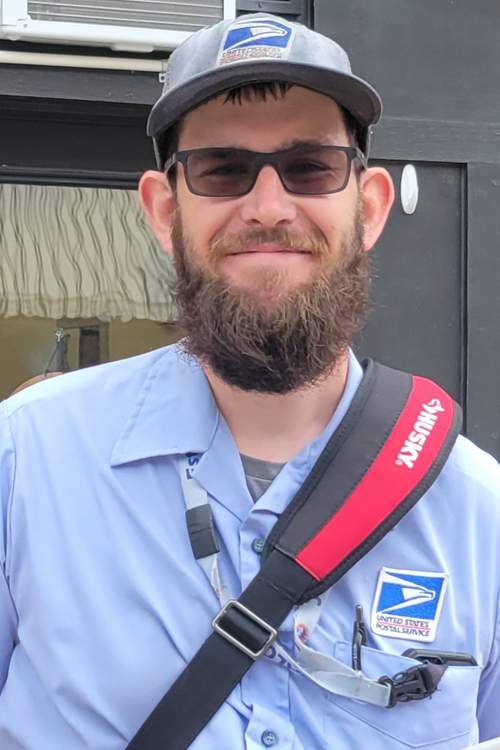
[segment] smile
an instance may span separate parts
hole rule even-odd
[[[303,250],[286,250],[279,248],[272,249],[264,246],[265,247],[261,247],[240,251],[233,253],[229,253],[228,256],[251,255],[282,255],[286,256],[295,255],[312,255],[311,251]]]

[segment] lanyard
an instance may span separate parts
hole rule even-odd
[[[307,642],[318,623],[329,596],[329,590],[320,596],[296,608],[294,615],[294,639],[298,660],[294,659],[277,640],[266,654],[267,658],[285,668],[299,673],[311,680],[330,693],[360,700],[376,705],[383,706],[387,705],[390,688],[366,677],[360,670],[355,670],[331,656],[315,651],[308,646]],[[206,517],[212,518],[206,490],[196,480],[194,474],[201,457],[197,454],[187,454],[179,458],[179,470],[187,512],[195,512],[206,511]],[[212,547],[208,555],[202,556],[195,555],[217,597],[222,608],[233,597],[221,580],[217,559],[218,548]]]
[[[209,507],[207,493],[194,478],[193,473],[195,466],[199,463],[200,457],[196,454],[188,454],[180,459],[179,464],[180,474],[185,503],[187,511],[192,511],[199,508]],[[197,561],[203,570],[217,596],[222,607],[228,601],[232,598],[227,588],[223,586],[222,587],[217,559],[218,550],[202,557],[197,557]]]

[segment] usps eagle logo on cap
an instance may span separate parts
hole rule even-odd
[[[447,573],[430,573],[382,568],[379,575],[371,620],[371,629],[374,634],[389,637],[424,642],[434,641],[449,578]]]
[[[229,27],[223,39],[218,60],[219,66],[236,62],[264,59],[283,59],[288,57],[294,33],[294,28],[284,22],[271,19],[263,18],[259,19],[237,21]]]

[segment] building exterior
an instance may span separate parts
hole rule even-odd
[[[157,5],[130,0],[121,17],[113,17],[114,38],[101,30],[110,24],[110,7],[120,5],[103,0],[60,1],[0,0],[0,283],[0,398],[6,397],[20,382],[47,369],[72,368],[131,355],[176,339],[175,315],[162,281],[170,273],[168,261],[157,246],[139,212],[135,190],[140,173],[155,163],[144,125],[151,105],[160,94],[166,58],[179,36],[222,17],[263,9],[308,24],[337,39],[349,51],[355,71],[378,88],[386,105],[383,119],[375,131],[371,157],[391,170],[399,197],[375,256],[374,313],[359,346],[361,354],[434,378],[464,405],[467,434],[500,458],[500,293],[500,98],[497,93],[500,68],[500,47],[497,43],[500,9],[496,0],[301,0],[205,0],[184,4],[175,17],[173,3],[166,0],[157,16],[148,11]]]

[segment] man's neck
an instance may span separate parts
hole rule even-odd
[[[215,400],[231,431],[240,453],[256,458],[278,462],[288,462],[309,442],[321,434],[331,419],[342,397],[347,380],[348,368],[348,357],[346,356],[326,379],[313,387],[284,395],[264,394],[241,391],[230,386],[221,380],[208,368],[204,370],[213,392]]]

